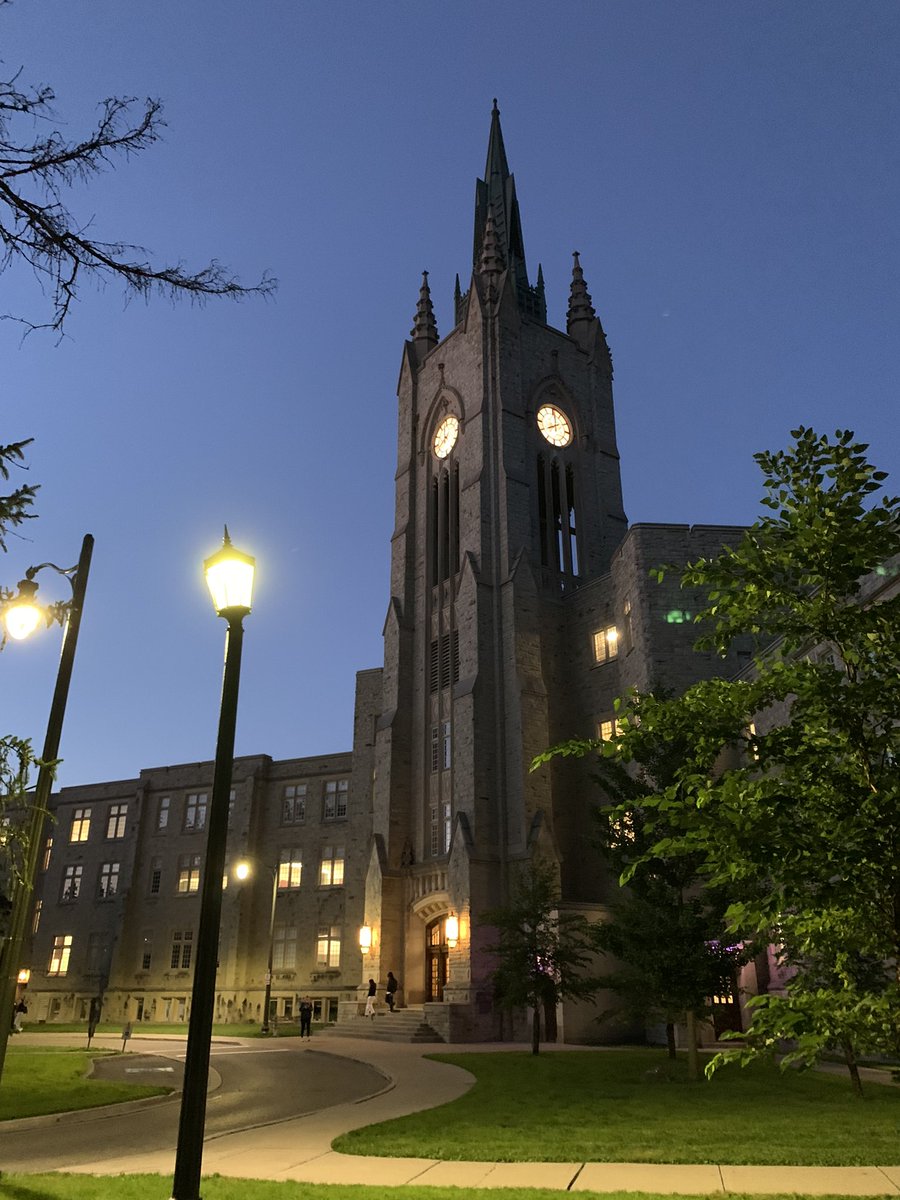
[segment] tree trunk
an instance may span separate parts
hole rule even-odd
[[[676,1040],[675,1033],[675,1023],[669,1020],[666,1024],[666,1035],[669,1060],[675,1060],[677,1056]]]
[[[854,1093],[860,1098],[864,1097],[858,1068],[855,1053],[851,1042],[845,1041],[843,1045],[844,1054]]]
[[[687,1058],[688,1066],[688,1079],[695,1082],[700,1080],[700,1072],[697,1039],[697,1032],[695,1014],[691,1009],[685,1013],[686,1021]]]
[[[539,1055],[540,1031],[540,1010],[539,1003],[535,1003],[533,1008],[532,1031],[532,1055]]]

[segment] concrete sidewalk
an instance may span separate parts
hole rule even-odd
[[[427,1061],[422,1055],[440,1050],[437,1045],[402,1045],[365,1040],[351,1041],[321,1033],[314,1040],[315,1051],[355,1059],[375,1067],[391,1080],[385,1090],[365,1100],[343,1104],[280,1123],[221,1136],[204,1143],[203,1174],[323,1183],[362,1183],[385,1187],[409,1184],[471,1188],[538,1187],[575,1191],[609,1192],[622,1190],[682,1194],[787,1192],[811,1195],[900,1195],[900,1145],[897,1165],[862,1167],[735,1166],[675,1164],[593,1163],[490,1163],[368,1157],[338,1154],[331,1150],[331,1141],[343,1132],[447,1103],[463,1094],[473,1082],[471,1075],[455,1066]],[[83,1173],[102,1175],[143,1172],[171,1175],[174,1168],[174,1146],[171,1151],[130,1156],[126,1159],[102,1159],[69,1169]],[[506,1043],[453,1047],[468,1052],[523,1049]],[[546,1047],[546,1052],[578,1052],[578,1047]]]

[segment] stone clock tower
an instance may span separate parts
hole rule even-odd
[[[575,796],[555,794],[553,772],[528,773],[533,756],[560,738],[594,730],[575,718],[572,674],[583,658],[569,642],[572,598],[589,582],[609,575],[613,555],[626,533],[614,424],[611,357],[575,254],[565,332],[547,324],[542,270],[529,282],[514,176],[510,174],[495,102],[484,177],[476,183],[473,271],[466,292],[456,282],[454,329],[439,338],[426,273],[400,371],[395,527],[392,542],[391,597],[384,632],[383,707],[377,721],[373,802],[373,845],[366,886],[366,920],[376,939],[364,972],[399,975],[408,1004],[428,1003],[430,1022],[455,1039],[490,1031],[489,970],[478,914],[503,901],[510,865],[530,857],[537,841],[560,867],[565,897],[574,902],[598,900],[597,885],[584,886],[577,865],[585,828],[574,818]]]

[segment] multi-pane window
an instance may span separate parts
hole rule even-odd
[[[347,810],[349,787],[349,780],[345,779],[328,781],[325,783],[323,816],[324,820],[331,820],[345,818],[347,814]]]
[[[607,741],[611,740],[623,731],[624,726],[622,720],[612,717],[600,719],[597,724],[597,735],[600,740]]]
[[[173,931],[173,936],[170,963],[171,969],[187,969],[191,966],[193,930]]]
[[[98,890],[100,898],[110,898],[117,895],[120,870],[120,862],[108,862],[101,865]]]
[[[332,925],[333,926],[320,926],[317,941],[317,965],[321,967],[335,968],[340,966],[340,927]]]
[[[67,973],[73,942],[72,935],[59,935],[54,938],[50,961],[47,972],[48,976],[63,976]]]
[[[436,803],[430,806],[430,847],[432,856],[436,856],[440,853],[439,841],[438,807]]]
[[[286,970],[295,968],[296,964],[297,938],[297,925],[282,923],[276,923],[274,927],[273,950],[273,968]]]
[[[151,859],[150,867],[149,890],[150,894],[158,894],[161,889],[161,882],[163,861],[161,857],[155,857]]]
[[[42,899],[37,899],[34,908],[32,922],[32,934],[37,934],[40,924],[43,903]]]
[[[184,819],[184,831],[199,831],[205,828],[207,815],[208,799],[207,793],[190,793],[186,796]]]
[[[298,847],[288,847],[280,849],[278,868],[278,889],[299,888],[301,884],[302,872],[302,849]]]
[[[62,901],[73,901],[77,899],[80,893],[83,874],[83,867],[79,864],[65,866],[60,897]]]
[[[72,824],[69,839],[70,843],[78,843],[87,841],[89,836],[91,815],[91,808],[76,808],[73,813]]]
[[[630,599],[626,598],[623,605],[623,623],[622,638],[623,650],[626,654],[633,648],[633,635],[632,604]]]
[[[45,871],[49,869],[52,854],[53,840],[52,836],[48,836],[45,841],[42,861],[40,870]]]
[[[115,804],[110,806],[107,822],[106,835],[107,839],[116,839],[124,837],[126,828],[127,804]]]
[[[594,662],[601,665],[616,658],[618,653],[618,632],[615,624],[593,632],[592,638]]]
[[[157,813],[156,827],[158,831],[165,830],[168,826],[171,800],[170,802],[170,797],[166,796],[160,798],[158,802]]]
[[[231,827],[233,820],[234,811],[236,800],[236,791],[233,787],[229,792],[228,809],[228,826]]]
[[[344,846],[327,846],[323,848],[320,871],[320,884],[326,886],[338,886],[343,884],[344,874]]]
[[[199,888],[201,856],[200,854],[188,854],[179,856],[178,863],[177,892],[181,894],[192,894],[197,892]]]
[[[449,852],[452,829],[451,812],[451,806],[449,802],[442,803],[442,825],[443,841],[442,852],[445,854]]]
[[[449,720],[445,720],[431,727],[431,769],[432,773],[449,770],[451,763],[451,726]]]
[[[307,790],[307,784],[289,784],[284,787],[282,806],[282,824],[293,824],[302,823],[305,819],[305,813]]]
[[[141,957],[141,970],[149,970],[152,962],[152,933],[145,930],[142,936]]]

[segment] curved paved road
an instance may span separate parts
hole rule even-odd
[[[206,1141],[242,1130],[281,1122],[345,1102],[356,1101],[383,1091],[388,1082],[384,1074],[371,1066],[353,1059],[318,1052],[294,1039],[294,1043],[214,1044],[211,1053],[211,1087],[207,1104]],[[112,1159],[173,1149],[177,1141],[180,1094],[136,1107],[112,1108],[64,1114],[50,1124],[44,1119],[31,1128],[0,1128],[0,1161],[6,1171],[48,1171],[95,1162],[99,1157]],[[97,1059],[98,1076],[180,1088],[184,1049],[136,1039],[132,1047],[140,1052],[113,1059]]]

